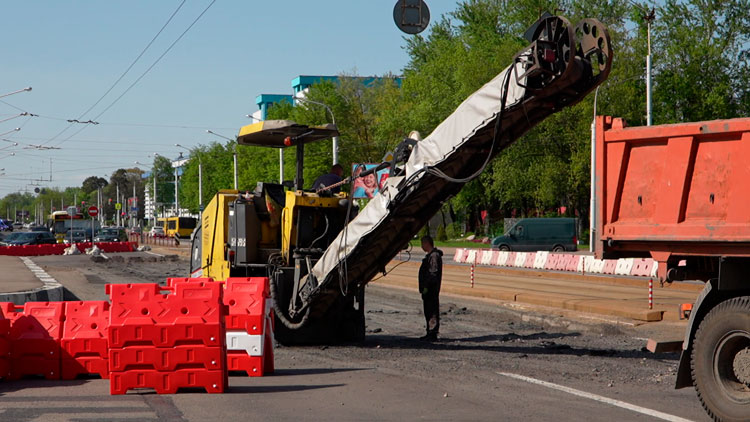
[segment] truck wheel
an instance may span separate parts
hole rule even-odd
[[[750,415],[750,296],[742,296],[722,302],[708,313],[700,325],[695,337],[691,359],[692,377],[700,400],[704,408],[711,417],[718,421],[746,421]]]
[[[552,252],[564,252],[565,250],[564,246],[560,245],[556,245],[552,248]]]

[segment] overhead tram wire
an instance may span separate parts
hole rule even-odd
[[[102,111],[90,120],[96,121],[113,106],[137,84],[139,83],[142,78],[146,76],[173,47],[178,43],[212,6],[217,0],[212,0],[211,2],[198,16],[162,54],[122,93]],[[58,146],[85,130],[90,125],[84,125],[83,127],[65,139],[64,139],[55,145]]]
[[[127,74],[140,59],[155,41],[172,20],[185,3],[187,0],[182,0],[182,1],[170,16],[166,22],[154,36],[148,44],[144,47],[140,53],[119,77],[98,100],[79,116],[77,120],[80,120],[103,100]],[[71,121],[64,129],[44,143],[45,144],[53,141],[75,124]]]

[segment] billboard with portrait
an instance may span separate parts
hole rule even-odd
[[[389,175],[389,170],[388,168],[378,171],[377,173],[368,175],[364,177],[357,177],[361,172],[378,166],[378,164],[352,164],[352,175],[354,176],[353,187],[353,199],[366,199],[373,198],[380,190],[384,185]]]

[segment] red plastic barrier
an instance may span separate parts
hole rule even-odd
[[[107,333],[109,325],[110,305],[105,301],[83,301],[79,302],[65,302],[65,320],[63,324],[63,334],[61,344],[62,355],[61,362],[61,375],[63,379],[73,379],[82,374],[97,374],[104,379],[108,378],[108,344]]]
[[[581,258],[581,256],[577,255],[571,255],[570,254],[568,263],[566,267],[566,271],[575,272],[577,271],[579,262]]]
[[[63,308],[63,302],[28,302],[22,307],[8,303],[0,303],[0,313],[6,319],[10,319],[10,330],[9,334],[10,346],[9,372],[8,379],[18,379],[28,375],[42,375],[48,379],[60,379],[60,341],[62,334]]]
[[[221,309],[222,287],[220,283],[204,283],[178,283],[172,288],[173,292],[169,294],[163,293],[164,288],[155,283],[137,284],[108,284],[105,289],[112,302],[111,326],[119,326],[143,319],[160,324],[193,323],[216,324],[221,323]]]
[[[274,372],[273,335],[273,312],[271,306],[269,279],[264,277],[254,277],[252,278],[230,278],[226,280],[224,302],[228,307],[228,313],[226,317],[226,327],[228,331],[243,331],[252,336],[263,336],[262,350],[259,356],[254,356],[245,350],[227,350],[227,368],[232,371],[242,371],[251,376],[262,376]]]
[[[107,285],[106,290],[112,301],[109,335],[110,394],[123,394],[132,388],[154,388],[158,394],[175,393],[180,387],[203,387],[209,392],[223,392],[227,385],[224,322],[223,287],[221,283],[207,282],[182,282],[171,280],[171,287],[163,288],[156,284],[135,284]]]
[[[530,253],[527,253],[525,262],[524,263],[524,268],[533,268],[534,263],[536,255],[535,251]]]
[[[568,264],[570,261],[571,255],[565,254],[560,254],[560,260],[559,258],[556,268],[555,266],[555,270],[560,271],[565,271],[567,268]]]
[[[228,312],[225,319],[227,330],[245,330],[248,334],[259,335],[263,334],[264,322],[268,316],[266,310],[266,302],[270,297],[269,279],[261,277],[254,277],[252,278],[231,278],[227,279],[224,295],[224,302],[228,307]]]
[[[617,264],[617,260],[615,259],[606,259],[603,271],[604,274],[614,274]]]
[[[223,348],[219,347],[209,347],[189,345],[185,346],[177,346],[173,348],[156,348],[148,346],[139,346],[120,349],[111,349],[109,354],[110,372],[121,372],[133,370],[150,369],[160,371],[173,371],[181,369],[191,369],[222,370]]]
[[[9,373],[10,343],[9,337],[10,333],[10,319],[5,319],[0,316],[0,379],[8,378]]]
[[[552,270],[556,268],[561,256],[560,254],[554,253],[550,253],[546,261],[545,265],[545,269]]]
[[[223,335],[218,334],[219,329],[212,324],[198,323],[155,324],[149,318],[134,318],[125,326],[110,326],[109,333],[109,348],[120,348],[136,346],[173,347],[179,345],[203,345],[209,347],[221,347],[223,343]]]
[[[162,372],[150,370],[136,370],[124,372],[112,372],[110,380],[110,395],[124,394],[129,390],[137,388],[152,388],[159,394],[174,394],[181,388],[203,388],[209,393],[223,393],[228,383],[226,370],[211,371],[188,369],[183,369],[171,372]]]
[[[631,270],[631,275],[636,276],[642,276],[646,277],[650,276],[653,263],[654,263],[653,259],[647,258],[635,258],[633,261],[633,266]]]

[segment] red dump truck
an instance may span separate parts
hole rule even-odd
[[[595,122],[595,250],[597,258],[650,257],[658,262],[658,277],[663,282],[682,280],[700,280],[706,283],[691,312],[676,380],[676,389],[694,385],[705,409],[716,421],[750,420],[750,118],[628,128],[622,119],[600,115]]]

